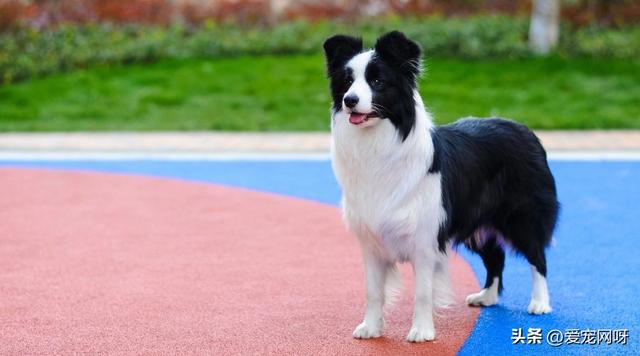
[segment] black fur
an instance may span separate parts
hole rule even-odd
[[[363,50],[363,46],[362,39],[344,35],[335,35],[325,41],[323,46],[325,53],[327,72],[330,79],[330,86],[333,102],[333,109],[336,111],[341,110],[343,97],[346,92],[349,88],[348,79],[350,74],[346,70],[345,66],[348,61]]]
[[[410,81],[413,86],[415,86],[415,82],[420,71],[421,48],[417,43],[409,39],[402,33],[398,31],[392,31],[382,36],[377,40],[374,48],[376,54],[379,58],[390,66],[396,69]]]
[[[389,119],[397,129],[404,141],[414,127],[415,119],[415,103],[413,92],[417,85],[417,78],[420,73],[420,67],[421,50],[418,44],[408,39],[401,32],[394,31],[384,35],[377,40],[375,47],[375,53],[364,74],[373,90],[373,103],[377,106],[380,116]],[[381,84],[375,85],[377,79]]]
[[[493,277],[500,277],[500,290],[502,286],[502,270],[504,266],[504,252],[499,240],[505,240],[516,251],[525,256],[541,275],[546,276],[545,247],[549,244],[557,219],[559,207],[556,196],[555,182],[547,164],[546,153],[536,136],[525,126],[508,120],[494,118],[490,119],[464,119],[452,124],[435,128],[432,133],[435,152],[430,172],[441,174],[443,203],[448,218],[445,224],[441,226],[438,240],[442,251],[447,241],[453,239],[456,244],[461,243],[480,254],[487,269],[486,287],[490,286]],[[484,232],[483,244],[478,244],[471,237],[480,230]]]

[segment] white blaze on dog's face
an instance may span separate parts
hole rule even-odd
[[[420,72],[421,51],[419,46],[399,32],[393,31],[382,36],[377,40],[373,50],[364,51],[361,39],[337,34],[325,41],[324,46],[333,102],[334,120],[348,120],[350,124],[360,127],[374,126],[382,120],[390,120],[404,140],[412,129],[415,121],[415,111],[416,79]]]
[[[347,76],[348,76],[347,82],[352,82],[344,96],[342,102],[342,107],[349,115],[350,124],[359,125],[363,127],[372,126],[378,123],[380,119],[379,114],[373,109],[373,90],[367,81],[365,73],[368,65],[375,52],[372,50],[358,54],[347,62],[346,67]]]

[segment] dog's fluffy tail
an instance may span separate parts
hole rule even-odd
[[[448,258],[445,254],[442,259],[437,263],[434,271],[433,284],[433,288],[434,308],[446,309],[454,304],[454,294],[449,274],[448,263]],[[396,302],[403,288],[403,284],[402,275],[395,264],[388,268],[385,281],[385,305],[390,306]],[[434,311],[437,313],[437,309]]]
[[[448,256],[444,255],[443,257],[436,265],[434,273],[433,285],[434,295],[433,293],[435,307],[445,309],[453,305],[455,300],[449,272],[448,261]],[[438,314],[438,308],[434,311]]]
[[[403,282],[402,277],[398,269],[397,265],[394,264],[387,269],[387,273],[385,279],[385,305],[389,306],[395,303],[399,296],[403,288]]]

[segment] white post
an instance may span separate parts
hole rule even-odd
[[[557,45],[559,36],[559,31],[560,9],[559,0],[533,0],[533,4],[529,34],[529,41],[531,49],[536,53],[541,54],[547,54]]]

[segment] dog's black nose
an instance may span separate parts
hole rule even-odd
[[[359,100],[359,98],[355,95],[351,95],[344,97],[344,103],[346,107],[350,108],[354,108],[357,104]]]

